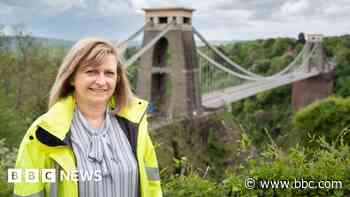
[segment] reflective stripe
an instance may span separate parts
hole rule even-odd
[[[23,196],[15,194],[14,193],[14,197],[44,197],[44,191],[40,191],[40,192],[34,194]]]
[[[51,183],[50,188],[50,197],[57,197],[58,195],[58,185],[60,174],[60,167],[56,162],[54,163],[56,174],[56,178],[55,182]]]
[[[51,183],[50,188],[50,197],[57,197],[57,187],[58,183],[56,182],[57,180],[55,182]]]
[[[159,170],[158,168],[146,167],[146,171],[148,179],[154,181],[159,181],[160,179]]]

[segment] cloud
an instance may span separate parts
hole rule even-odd
[[[249,12],[251,17],[249,18],[255,19],[268,18],[281,8],[283,6],[284,0],[266,0],[262,1],[250,0],[243,1],[237,0],[230,1],[220,0],[219,2],[215,4],[214,8],[217,9],[221,10],[242,11]]]
[[[62,9],[66,8],[67,9],[75,5],[77,5],[81,4],[82,1],[80,0],[37,0],[33,1],[21,0],[0,0],[0,3],[7,5],[7,6],[11,6],[19,8],[35,9],[36,8],[51,8]]]
[[[3,4],[6,8],[11,10],[11,13],[4,14],[0,12],[0,18],[6,18],[7,23],[14,24],[23,22],[24,23],[31,23],[31,22],[41,18],[56,16],[58,14],[75,6],[79,6],[80,2],[77,0],[34,0],[36,1],[18,0],[15,1],[11,0],[0,0],[0,5]],[[0,7],[3,8],[3,6]]]
[[[310,6],[310,1],[304,0],[300,0],[296,1],[287,1],[281,8],[281,12],[288,14],[286,15],[290,15],[303,14],[305,12],[309,11],[311,4]]]
[[[0,24],[9,25],[23,22],[33,34],[48,37],[54,37],[75,40],[88,35],[99,35],[113,39],[125,38],[144,23],[142,8],[151,7],[172,7],[176,6],[191,7],[195,9],[193,20],[194,26],[208,39],[217,40],[224,39],[228,40],[237,39],[250,39],[283,36],[294,36],[301,31],[309,31],[327,34],[339,34],[348,32],[350,16],[350,1],[346,0],[226,0],[109,0],[37,0],[33,1],[23,0],[0,0]]]
[[[46,5],[50,8],[56,9],[58,11],[64,11],[71,8],[75,6],[77,7],[81,7],[83,6],[82,1],[78,0],[45,0]]]
[[[107,16],[105,17],[121,16],[125,14],[130,14],[130,13],[132,6],[128,1],[108,0],[100,0],[96,2],[96,5],[94,5],[95,9],[94,10],[91,6],[89,9],[89,12],[95,12],[96,14],[96,16],[103,17]]]
[[[42,0],[34,1],[32,2],[24,0],[15,0],[17,1],[9,0],[0,0],[0,4],[1,3],[8,6],[19,7],[25,8],[26,7],[37,7],[41,5],[42,4]]]
[[[348,22],[350,19],[350,2],[346,0],[325,0],[321,1],[317,0],[265,0],[263,1],[249,0],[244,1],[234,0],[229,1],[225,0],[216,0],[210,7],[210,13],[213,13],[212,17],[200,15],[200,19],[205,18],[209,21],[204,25],[205,20],[201,20],[199,25],[204,26],[205,31],[210,32],[214,32],[213,27],[221,29],[225,29],[224,37],[240,38],[245,39],[263,38],[284,36],[295,37],[300,31],[309,32],[322,33],[328,35],[333,35],[349,33],[348,26]],[[215,33],[209,33],[214,37]]]
[[[0,2],[8,7],[12,7],[14,12],[20,13],[24,13],[25,17],[18,15],[20,19],[22,18],[26,18],[30,15],[34,15],[30,19],[39,17],[40,14],[43,17],[47,17],[55,16],[70,9],[79,9],[79,11],[83,10],[88,13],[93,13],[98,16],[114,16],[119,15],[124,12],[131,8],[131,1],[127,0],[37,0],[33,1],[23,0],[18,0],[14,1],[10,0],[0,0]]]
[[[232,11],[243,10],[249,12],[251,17],[249,18],[252,20],[283,21],[286,21],[294,19],[307,18],[316,18],[328,20],[330,18],[343,16],[339,13],[345,14],[349,17],[349,11],[350,2],[345,0],[325,0],[321,1],[317,0],[266,0],[262,1],[250,0],[243,1],[237,0],[229,1],[223,0],[219,0],[213,8],[224,11]]]
[[[9,6],[0,2],[0,9],[1,7],[0,11],[0,15],[6,15],[11,14],[11,13],[13,9],[12,10],[11,6]]]

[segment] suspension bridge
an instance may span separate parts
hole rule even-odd
[[[176,114],[188,116],[197,116],[211,109],[215,109],[274,88],[289,84],[294,84],[293,91],[295,102],[304,105],[316,99],[327,96],[330,92],[331,86],[324,87],[324,79],[319,77],[332,72],[336,65],[326,57],[321,35],[309,35],[303,47],[288,65],[282,65],[283,69],[269,76],[260,75],[249,70],[235,62],[209,42],[192,24],[193,9],[180,7],[181,8],[161,8],[145,9],[145,24],[128,38],[118,44],[123,54],[130,42],[143,33],[143,43],[137,52],[129,58],[121,57],[126,67],[134,64],[138,65],[138,79],[136,91],[137,95],[150,101],[154,107],[153,111],[170,118]],[[196,39],[205,45],[201,47],[196,47]]]

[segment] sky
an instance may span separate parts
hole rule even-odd
[[[218,40],[222,41],[262,39],[280,37],[297,37],[299,32],[312,33],[320,33],[328,36],[350,34],[350,0],[344,0],[31,0],[0,0],[0,24],[4,32],[9,35],[13,34],[13,26],[23,23],[26,31],[35,36],[64,39],[74,41],[87,36],[100,36],[112,40],[123,40],[140,28],[144,23],[144,15],[141,8],[166,7],[181,6],[194,8],[193,25],[207,40]]]

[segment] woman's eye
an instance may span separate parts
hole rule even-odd
[[[106,72],[106,75],[112,76],[116,73],[113,72]]]
[[[86,73],[91,74],[95,73],[95,71],[93,70],[87,70]]]

